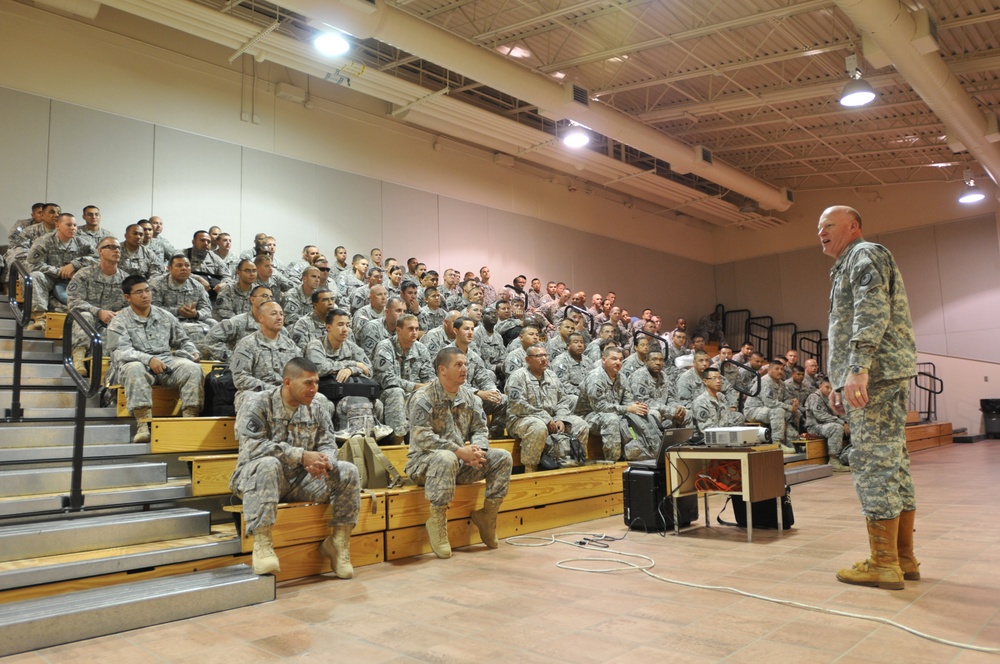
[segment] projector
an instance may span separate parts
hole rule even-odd
[[[767,427],[739,426],[729,427],[708,428],[704,430],[705,444],[711,447],[737,447],[750,446],[770,442],[770,431]]]

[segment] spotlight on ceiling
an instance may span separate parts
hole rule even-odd
[[[318,35],[313,42],[314,47],[324,56],[331,57],[342,55],[350,50],[350,44],[342,33],[335,32],[326,32]]]
[[[958,199],[959,203],[970,204],[980,202],[985,198],[985,194],[975,183],[971,169],[964,170],[964,180],[966,185]]]
[[[844,89],[840,99],[841,105],[849,107],[857,107],[866,105],[875,99],[876,93],[870,84],[861,78],[862,73],[858,65],[858,58],[856,54],[847,55],[845,66],[850,79]]]
[[[590,141],[590,137],[586,130],[581,125],[571,124],[563,134],[562,139],[565,146],[572,148],[581,148],[587,145]]]

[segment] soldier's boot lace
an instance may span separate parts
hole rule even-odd
[[[851,569],[843,569],[837,572],[837,579],[842,582],[855,585],[871,586],[883,589],[900,590],[904,588],[904,575],[899,563],[897,545],[900,517],[894,519],[880,520],[867,519],[867,523],[871,553],[868,559],[855,563]]]
[[[452,552],[448,536],[447,525],[447,506],[437,506],[431,505],[430,510],[431,515],[425,525],[427,530],[431,546],[433,551],[438,558],[451,558]]]
[[[133,443],[149,443],[151,438],[150,429],[148,421],[141,421],[152,417],[152,409],[148,407],[146,408],[138,408],[133,411],[133,415],[137,421],[137,426],[136,433],[133,439]]]
[[[254,573],[260,575],[275,574],[280,572],[280,567],[279,560],[273,548],[272,535],[272,525],[258,527],[253,533],[254,541],[252,560],[253,569]]]
[[[897,548],[900,567],[903,571],[904,579],[908,581],[916,581],[920,579],[919,563],[914,554],[913,533],[914,535],[915,510],[902,511],[899,518],[899,525],[897,543]]]
[[[472,512],[471,518],[479,531],[483,542],[489,549],[496,549],[498,546],[498,539],[496,533],[496,527],[497,517],[501,501],[496,499],[486,499],[482,509]]]
[[[86,348],[82,347],[74,347],[72,350],[72,359],[73,365],[76,370],[81,376],[86,377],[88,376],[88,371],[86,365]]]
[[[349,579],[353,577],[354,570],[350,559],[350,546],[351,534],[353,526],[349,524],[332,526],[332,534],[321,543],[321,552],[331,561],[331,569],[338,578]]]

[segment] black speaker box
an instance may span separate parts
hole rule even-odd
[[[626,468],[623,473],[624,522],[631,529],[652,532],[665,531],[674,527],[673,513],[673,501],[677,500],[680,526],[686,526],[699,518],[697,495],[667,499],[665,470]]]

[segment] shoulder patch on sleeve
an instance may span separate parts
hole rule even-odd
[[[247,430],[248,431],[253,434],[258,434],[265,430],[265,424],[262,418],[256,413],[249,414],[245,425]]]

